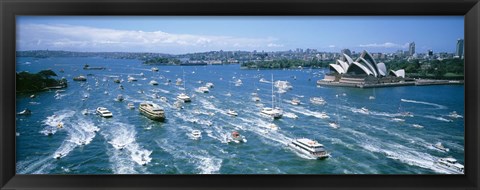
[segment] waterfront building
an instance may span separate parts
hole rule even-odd
[[[464,40],[462,39],[458,39],[457,41],[456,48],[456,52],[455,56],[457,56],[459,58],[463,58],[464,56]]]

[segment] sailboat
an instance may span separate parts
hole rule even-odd
[[[272,85],[272,107],[266,107],[261,110],[261,114],[271,117],[274,119],[280,119],[283,115],[283,111],[279,108],[274,106],[274,102],[273,85],[273,73],[272,75],[272,81],[271,79]]]
[[[338,110],[338,106],[336,106],[336,121],[333,121],[329,123],[329,126],[335,129],[339,128],[340,127],[338,121],[339,121],[338,117],[339,119]],[[338,103],[338,95],[336,96],[337,98],[337,105]]]
[[[177,99],[182,101],[185,102],[191,102],[191,100],[189,96],[185,93],[180,93],[177,97]],[[184,90],[186,90],[185,83],[185,73],[182,69],[183,75],[183,80],[184,86]]]
[[[369,96],[369,100],[375,100],[376,98],[375,92],[375,88],[373,88],[374,92],[374,95],[373,96]]]

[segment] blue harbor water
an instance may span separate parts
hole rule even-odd
[[[30,94],[17,94],[17,113],[27,108],[32,111],[32,115],[18,115],[16,119],[16,147],[17,173],[24,174],[438,174],[451,173],[436,166],[433,162],[439,158],[452,157],[464,165],[464,118],[453,118],[448,115],[454,111],[464,116],[464,85],[414,86],[370,89],[331,87],[317,87],[316,83],[328,70],[319,69],[287,70],[242,70],[239,65],[197,66],[158,66],[159,72],[152,72],[151,66],[142,64],[139,60],[107,59],[98,57],[76,58],[53,58],[39,59],[20,57],[17,61],[17,71],[27,71],[33,73],[50,68],[60,76],[68,79],[68,87],[58,93],[54,90],[36,93],[36,98],[30,98]],[[294,88],[282,94],[276,94],[275,104],[284,110],[284,117],[274,121],[260,115],[261,107],[271,107],[272,87],[270,83],[258,82],[262,78],[270,80],[273,73],[274,80],[288,80]],[[293,139],[303,137],[313,139],[324,145],[331,157],[321,160],[312,159],[285,146]],[[138,113],[138,104],[148,100],[165,108],[166,122],[153,121]],[[246,137],[247,143],[226,143],[224,136],[236,130]],[[192,98],[192,102],[183,104],[184,109],[178,109],[173,105],[178,94],[185,92]],[[100,106],[108,108],[113,114],[113,118],[102,118],[95,114],[95,109]],[[209,93],[199,93],[194,90],[208,82],[215,84]],[[327,103],[322,106],[310,103],[310,97],[323,97]],[[189,136],[194,129],[202,131],[202,138],[196,141]],[[440,141],[449,151],[444,153],[431,146]],[[106,70],[82,70],[85,64],[95,67],[106,67]],[[140,165],[141,155],[148,155],[149,162],[144,166]],[[176,78],[185,78],[185,87],[175,85]],[[88,77],[86,82],[72,81],[80,74]],[[257,92],[261,100],[258,104],[252,100],[252,92]],[[122,150],[116,149],[113,144],[122,142],[128,145]],[[290,100],[295,97],[303,103],[297,106],[290,104]],[[226,112],[230,108],[239,113],[237,117],[229,116]],[[280,128],[276,131],[266,128],[272,122]],[[114,100],[120,93],[125,99],[122,103]],[[330,128],[329,123],[334,121],[339,124],[339,128]],[[128,75],[135,77],[139,81],[127,82]],[[240,78],[244,84],[238,87],[233,83]],[[149,85],[150,80],[158,80],[159,86]],[[411,112],[414,117],[402,116],[401,112]],[[127,104],[131,102],[135,103],[135,109],[128,109]],[[370,112],[366,115],[359,110],[364,106]],[[325,112],[330,118],[319,118],[321,112]],[[119,84],[112,81],[117,77],[124,80]],[[54,159],[56,153],[62,153],[62,159]],[[53,135],[46,135],[47,130],[53,130]],[[166,102],[157,97],[166,97]],[[89,114],[82,113],[86,108]],[[100,130],[93,132],[97,126]]]

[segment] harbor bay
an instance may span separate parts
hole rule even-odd
[[[135,59],[110,59],[98,57],[53,57],[47,58],[17,57],[17,71],[26,71],[34,73],[50,69],[68,81],[68,88],[31,93],[17,93],[17,114],[28,108],[30,115],[16,115],[16,145],[17,173],[22,174],[444,174],[453,172],[437,166],[435,162],[440,158],[451,157],[464,164],[464,85],[402,86],[383,88],[358,88],[317,86],[317,81],[324,78],[330,69],[241,69],[239,64],[225,65],[178,66],[152,66]],[[321,143],[330,156],[319,160],[307,156],[287,145],[298,138],[308,138]],[[165,121],[155,121],[141,114],[138,109],[141,102],[151,102],[161,106],[165,113]],[[261,114],[262,108],[272,107],[272,101],[275,106],[283,110],[283,117],[274,120]],[[246,140],[240,143],[228,142],[226,137],[234,132],[241,134]],[[275,81],[288,81],[292,88],[279,93],[279,89],[271,83]],[[97,107],[104,107],[111,111],[112,118],[103,118],[96,114]],[[177,96],[182,93],[189,95],[192,101],[176,106]],[[213,83],[207,94],[198,89],[207,83]],[[313,97],[320,97],[327,103],[317,104],[310,102]],[[191,137],[194,130],[201,132],[201,138]],[[87,81],[72,81],[80,75],[85,76]],[[435,146],[438,142],[450,150],[444,151]],[[91,67],[104,69],[83,69],[85,63]],[[293,99],[300,100],[298,105],[291,104]],[[182,81],[180,85],[175,84],[178,78]],[[236,112],[237,116],[230,114],[231,109]],[[153,79],[158,85],[150,84]],[[123,101],[117,100],[121,94]],[[133,110],[128,104],[133,103]]]

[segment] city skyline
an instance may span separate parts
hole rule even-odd
[[[21,51],[32,50],[55,50],[89,52],[144,52],[178,54],[214,51],[284,51],[300,49],[315,49],[321,52],[339,52],[343,49],[359,52],[365,49],[372,52],[394,53],[399,50],[408,51],[410,42],[414,42],[417,46],[415,51],[419,53],[425,53],[429,50],[436,52],[455,52],[458,38],[463,39],[464,28],[462,16],[454,16],[390,17],[327,17],[323,16],[309,17],[109,17],[80,17],[18,16],[17,21],[17,50]]]

